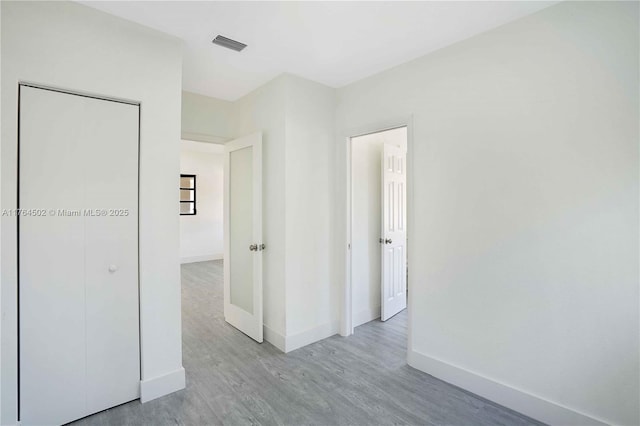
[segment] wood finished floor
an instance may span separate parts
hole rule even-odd
[[[73,423],[78,426],[93,425],[271,425],[460,425],[513,426],[536,425],[540,423],[452,386],[406,365],[406,344],[407,318],[406,311],[384,323],[375,320],[357,328],[353,336],[346,338],[335,336],[286,354],[282,353],[267,342],[259,345],[224,322],[223,313],[223,281],[221,260],[182,265],[183,361],[187,376],[187,389],[143,404],[134,401],[102,412]]]

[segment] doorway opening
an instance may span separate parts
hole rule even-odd
[[[350,154],[348,165],[348,217],[347,290],[350,294],[350,302],[346,304],[349,335],[358,326],[374,320],[386,321],[396,316],[406,322],[406,312],[408,296],[407,235],[407,169],[408,127],[406,125],[350,137],[348,141]]]
[[[183,139],[181,143],[179,200],[181,269],[183,280],[189,288],[183,287],[183,295],[200,305],[200,300],[208,299],[207,311],[258,342],[263,342],[262,256],[266,246],[262,239],[262,134],[259,132],[223,143],[203,142]],[[192,315],[183,311],[183,315],[190,320]],[[218,331],[223,332],[224,328],[220,327]]]
[[[222,260],[224,249],[223,224],[223,187],[224,145],[205,142],[200,142],[182,139],[180,153],[180,198],[179,202],[180,226],[180,264],[217,260]]]

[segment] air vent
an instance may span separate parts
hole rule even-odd
[[[247,45],[238,41],[219,35],[212,40],[213,43],[230,49],[238,52],[243,50]]]

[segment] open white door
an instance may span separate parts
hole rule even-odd
[[[265,248],[262,239],[262,133],[257,133],[225,143],[224,196],[224,238],[225,242],[224,265],[224,315],[226,321],[258,342],[263,342],[263,321],[262,252]]]
[[[407,307],[406,281],[406,152],[403,148],[385,143],[383,147],[382,166],[382,190],[383,198],[382,225],[382,236],[380,240],[382,249],[382,257],[381,320],[385,321]]]

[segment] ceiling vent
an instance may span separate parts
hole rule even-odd
[[[243,43],[228,38],[221,35],[217,35],[212,41],[213,43],[223,47],[225,47],[238,52],[243,50],[247,45]]]

